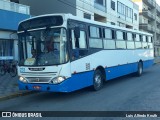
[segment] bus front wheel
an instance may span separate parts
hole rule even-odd
[[[140,76],[142,75],[143,71],[143,66],[142,62],[139,62],[138,64],[138,68],[137,75]]]
[[[103,77],[104,79],[102,72],[100,70],[96,70],[94,74],[93,81],[93,90],[97,91],[101,89],[103,85]]]

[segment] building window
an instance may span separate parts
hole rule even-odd
[[[134,18],[137,22],[137,15],[138,14],[134,13]]]
[[[9,0],[12,2],[19,3],[19,0]]]
[[[13,57],[13,52],[14,52],[13,48],[13,44],[14,44],[13,40],[0,40],[0,59],[4,59],[4,56],[7,60],[8,59],[11,57]],[[7,58],[7,57],[8,57],[9,58]]]
[[[91,19],[91,14],[85,13],[84,14],[84,18],[89,19]]]
[[[105,6],[105,1],[103,0],[95,0],[95,2],[103,6]]]
[[[111,22],[111,25],[117,25],[113,22]]]
[[[129,7],[118,1],[118,10],[117,8],[118,13],[123,14],[121,15],[125,15],[129,18],[133,18],[133,10]]]
[[[119,13],[123,15],[125,15],[125,5],[120,2],[118,2],[118,11],[117,9],[118,13]]]
[[[132,13],[133,15],[133,10],[130,8],[126,6],[126,16],[129,18],[133,18]]]
[[[124,23],[118,22],[118,26],[122,27],[126,27]]]
[[[111,6],[112,10],[115,10],[115,2],[113,1],[111,1]]]

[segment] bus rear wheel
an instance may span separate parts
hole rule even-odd
[[[93,90],[97,91],[101,89],[103,85],[103,77],[104,79],[102,72],[100,70],[96,70],[94,74],[93,81]]]
[[[139,62],[138,64],[138,68],[137,75],[140,76],[142,75],[143,71],[143,66],[142,62]]]

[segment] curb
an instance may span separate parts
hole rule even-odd
[[[18,92],[8,95],[0,97],[0,101],[2,101],[10,99],[17,97],[23,96],[35,93],[37,92],[29,91],[25,91],[27,92]]]

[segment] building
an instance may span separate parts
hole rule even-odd
[[[0,0],[0,61],[4,60],[13,59],[18,60],[17,37],[17,36],[16,32],[18,27],[18,23],[22,20],[26,19],[26,18],[30,17],[30,10],[29,6],[19,4],[12,2],[11,2],[8,0]]]
[[[153,39],[154,41],[155,57],[160,56],[160,28],[159,30],[160,26],[160,7],[156,2],[155,0],[133,0],[133,2],[135,2],[138,6],[139,4],[139,28],[141,31],[145,31],[150,33],[154,35]]]
[[[108,23],[120,26],[132,29],[139,29],[139,11],[138,5],[137,5],[133,2],[130,0],[85,0],[46,0],[48,1],[40,0],[19,0],[19,3],[21,3],[27,5],[31,7],[31,14],[34,15],[48,14],[57,13],[70,13],[76,16],[85,17],[83,18],[91,19],[97,21],[104,22],[104,23],[108,22]]]

